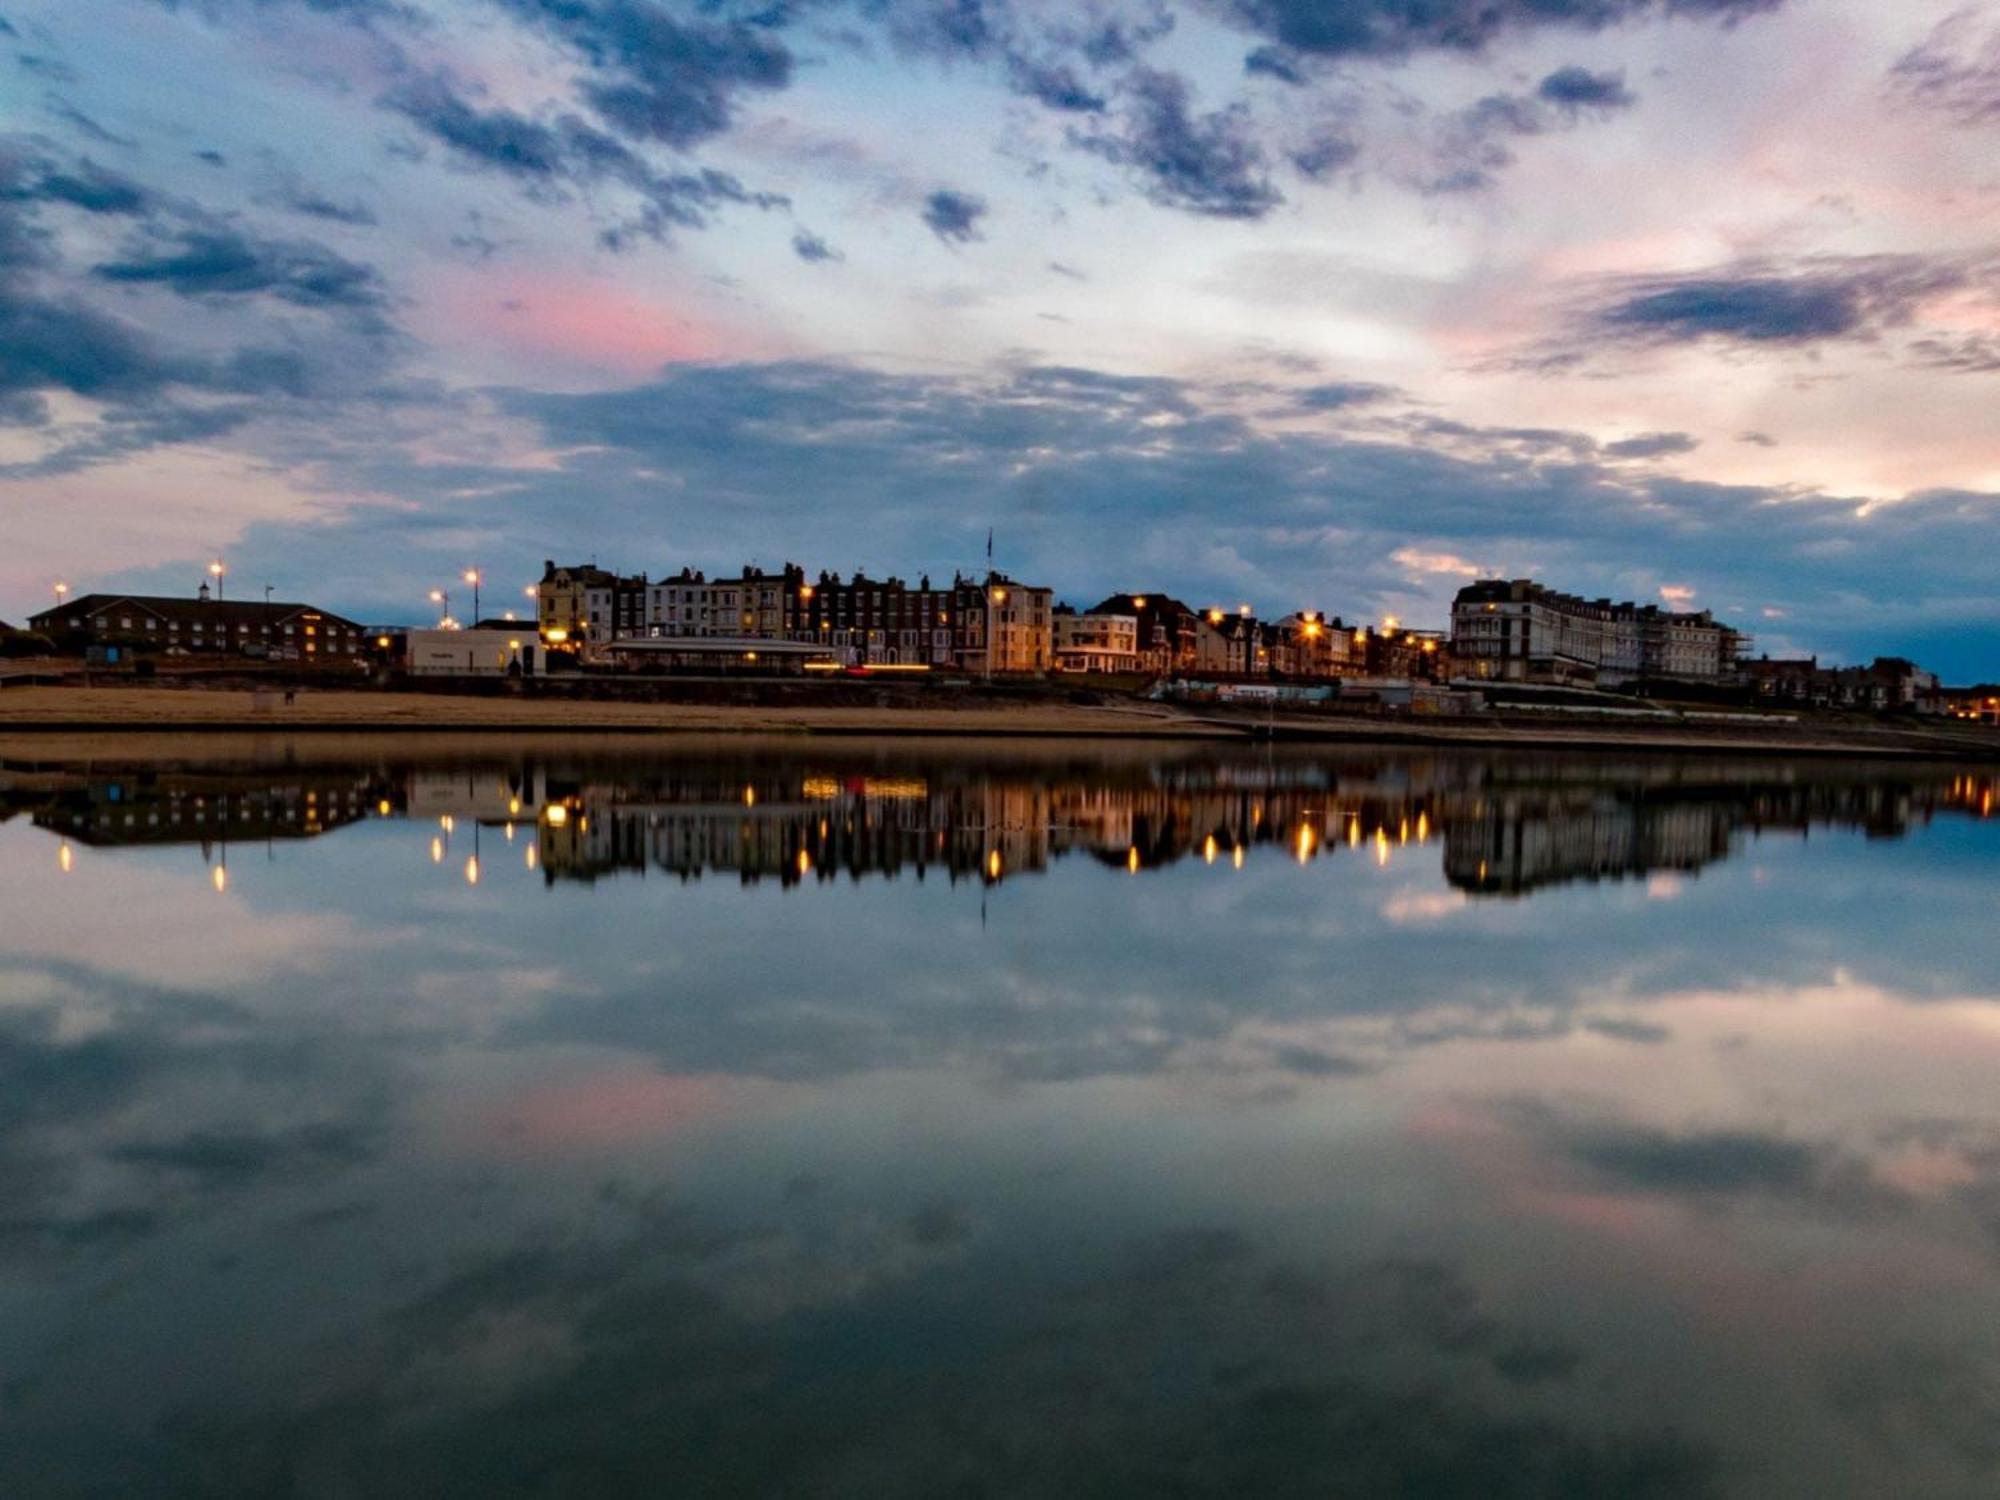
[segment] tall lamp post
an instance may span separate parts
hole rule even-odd
[[[446,626],[449,621],[449,597],[447,591],[440,589],[432,589],[429,594],[429,599],[439,606],[440,612],[439,624],[441,628]]]
[[[474,606],[472,624],[476,628],[480,618],[480,586],[483,580],[483,572],[475,567],[466,569],[462,576],[464,581],[472,585]]]
[[[208,566],[208,572],[214,580],[216,601],[220,602],[224,596],[224,581],[227,570],[226,565],[219,559],[215,559]]]
[[[60,610],[70,589],[66,582],[56,581],[52,586],[57,609]]]
[[[985,664],[987,679],[992,678],[994,656],[997,646],[995,614],[995,606],[1006,603],[1007,591],[1001,587],[991,587],[987,592],[988,598]]]

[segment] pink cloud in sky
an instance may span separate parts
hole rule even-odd
[[[713,360],[764,359],[779,353],[772,340],[750,334],[704,314],[688,298],[591,276],[541,272],[511,277],[457,276],[432,290],[429,307],[419,315],[425,336],[441,344],[467,346],[538,368],[552,364],[621,380],[640,379],[668,365]]]

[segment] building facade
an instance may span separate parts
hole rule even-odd
[[[537,624],[545,644],[590,655],[620,637],[644,633],[649,592],[645,574],[627,577],[593,565],[559,566],[549,559],[537,588]]]
[[[65,651],[81,654],[96,648],[121,648],[135,655],[225,655],[306,663],[350,663],[368,649],[369,639],[359,623],[303,603],[225,601],[214,599],[205,583],[193,598],[93,593],[76,597],[30,618],[30,627]]]
[[[1479,679],[1614,686],[1644,678],[1714,683],[1732,677],[1744,638],[1706,613],[1676,613],[1651,605],[1585,599],[1524,580],[1482,580],[1462,588],[1454,600],[1449,650],[1460,671]]]
[[[1058,671],[1112,674],[1129,674],[1139,671],[1138,620],[1133,615],[1078,613],[1067,606],[1058,606],[1054,615],[1054,662]]]
[[[548,653],[534,630],[523,623],[518,629],[412,629],[392,638],[392,650],[400,649],[400,662],[409,675],[431,677],[528,677],[545,675]]]
[[[1163,676],[1192,671],[1196,668],[1200,615],[1183,602],[1164,593],[1115,593],[1085,612],[1094,615],[1130,616],[1137,621],[1136,647],[1139,658],[1139,670]]]
[[[955,581],[953,610],[957,623],[955,652],[960,670],[983,675],[1046,674],[1053,666],[1053,590],[1025,584],[997,572],[989,572],[981,582],[960,578]]]

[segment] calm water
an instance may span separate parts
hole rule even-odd
[[[689,750],[633,757],[548,746],[342,762],[307,741],[214,760],[0,766],[0,1493],[275,1495],[1992,1495],[2000,1486],[2000,844],[1990,776],[1952,768],[1384,753],[1292,756],[1163,750]]]

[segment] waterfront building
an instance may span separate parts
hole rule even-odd
[[[981,582],[960,578],[954,581],[955,652],[960,670],[981,675],[1018,675],[1047,673],[1053,665],[1053,590],[1023,583],[991,570]]]
[[[368,639],[361,624],[302,602],[219,601],[204,582],[192,598],[102,593],[79,595],[29,618],[30,627],[67,653],[118,650],[134,655],[231,656],[310,663],[352,663],[367,647]]]
[[[648,588],[646,575],[622,576],[593,564],[559,567],[551,560],[545,560],[544,574],[537,588],[537,623],[545,643],[591,655],[617,638],[644,633]]]
[[[1162,592],[1115,593],[1091,608],[1087,614],[1133,617],[1137,622],[1136,643],[1140,670],[1163,676],[1192,671],[1196,665],[1200,615],[1183,602]]]
[[[1057,671],[1126,674],[1140,671],[1137,616],[1106,613],[1079,613],[1066,605],[1058,606],[1054,615],[1054,651]]]
[[[513,628],[413,629],[385,636],[391,658],[413,677],[491,677],[514,678],[546,675],[548,654],[532,627],[524,623]]]
[[[1880,657],[1866,666],[1846,667],[1821,666],[1816,657],[1776,658],[1765,656],[1740,663],[1741,673],[1761,701],[1806,707],[1884,711],[1909,710],[1921,713],[1943,713],[1949,711],[1937,677],[1904,657]]]
[[[745,566],[739,575],[708,578],[703,571],[688,569],[648,586],[645,597],[643,634],[651,638],[752,638],[768,640],[802,639],[805,603],[813,593],[802,568],[789,562],[775,575]]]
[[[1654,606],[1569,595],[1526,580],[1480,580],[1460,590],[1454,601],[1449,649],[1460,670],[1482,679],[1612,686],[1649,678],[1718,684],[1732,675],[1745,638],[1706,612],[1676,613]]]
[[[823,572],[806,589],[801,638],[830,648],[845,664],[900,668],[948,669],[956,665],[955,633],[962,614],[956,595],[962,580],[955,579],[952,588],[934,588],[927,574],[913,587],[897,576],[875,580],[858,571],[844,581],[838,573]]]

